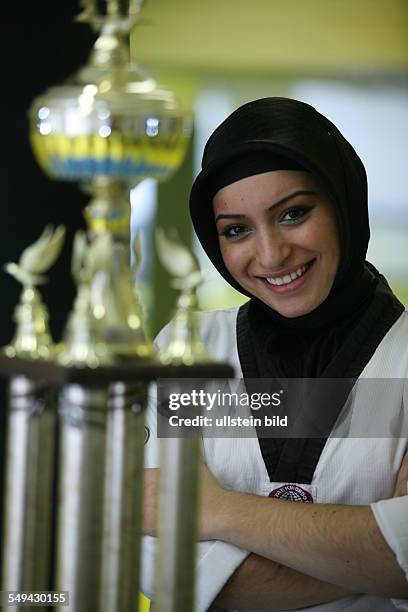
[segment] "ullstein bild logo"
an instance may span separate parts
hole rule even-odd
[[[260,427],[264,426],[268,427],[287,427],[287,416],[281,417],[275,415],[271,417],[266,416],[262,419],[251,416],[249,418],[237,417],[232,417],[229,415],[225,415],[221,417],[215,418],[215,425],[218,427],[238,427],[242,426],[249,427]]]

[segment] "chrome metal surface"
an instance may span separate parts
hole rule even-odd
[[[147,398],[147,384],[126,385],[122,383],[113,383],[110,388],[109,407],[107,421],[106,471],[102,557],[101,612],[137,612],[139,599],[140,547],[143,482],[144,416]]]
[[[10,380],[8,431],[7,440],[5,497],[3,535],[3,561],[1,590],[17,591],[26,590],[50,590],[50,565],[52,522],[52,490],[54,474],[54,448],[56,417],[55,402],[46,385],[33,382],[23,376],[16,376]],[[20,606],[9,607],[10,612],[20,610]],[[21,610],[37,609],[25,606]]]
[[[154,612],[194,612],[195,564],[195,551],[197,527],[199,438],[193,438],[164,438],[160,440],[160,490],[158,539],[158,548],[156,566],[156,594]]]
[[[105,468],[106,425],[108,394],[104,389],[95,389],[85,388],[78,385],[67,385],[61,394],[59,411],[60,417],[60,459],[56,567],[56,590],[70,592],[70,608],[76,612],[99,612],[99,601],[101,581],[103,523],[103,512]],[[65,612],[65,607],[57,607],[61,612]]]

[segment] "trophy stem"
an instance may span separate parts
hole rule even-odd
[[[123,66],[124,63],[129,61],[130,57],[129,52],[129,33],[121,30],[117,23],[107,22],[103,27],[102,31],[93,48],[90,58],[90,64],[94,66],[109,67],[113,68]]]
[[[111,179],[104,177],[95,177],[92,181],[91,186],[92,198],[85,210],[85,217],[91,237],[104,233],[109,233],[115,242],[120,242],[129,245],[130,239],[130,201],[129,188],[123,181]]]
[[[91,186],[93,196],[85,212],[91,238],[107,233],[111,236],[113,245],[112,255],[102,275],[95,279],[91,292],[94,296],[93,308],[98,322],[98,338],[101,343],[107,346],[111,353],[119,358],[137,358],[144,359],[152,356],[153,350],[143,326],[143,315],[140,303],[135,290],[130,265],[130,199],[128,186],[121,181],[98,177],[93,180]]]

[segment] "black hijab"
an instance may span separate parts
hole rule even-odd
[[[190,212],[196,233],[209,258],[228,283],[245,295],[249,295],[229,273],[222,260],[211,201],[219,189],[245,177],[273,170],[298,169],[312,173],[322,184],[335,206],[341,244],[341,261],[331,290],[325,301],[309,314],[293,318],[285,318],[253,296],[240,308],[237,319],[237,345],[244,378],[333,378],[345,380],[336,401],[308,402],[307,411],[313,412],[313,405],[324,406],[324,426],[320,407],[314,416],[308,412],[307,421],[315,424],[315,433],[304,439],[265,439],[261,431],[257,432],[262,455],[271,481],[310,483],[322,450],[352,385],[346,381],[359,376],[385,335],[405,309],[393,294],[386,281],[372,265],[365,261],[369,238],[367,180],[364,166],[354,149],[331,122],[308,104],[285,98],[265,98],[245,104],[230,115],[213,133],[205,147],[201,171],[193,184],[190,200]]]

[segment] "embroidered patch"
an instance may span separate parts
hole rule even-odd
[[[269,497],[274,498],[283,499],[291,501],[301,502],[306,503],[314,503],[312,495],[306,490],[296,484],[286,484],[274,489],[269,493]]]

